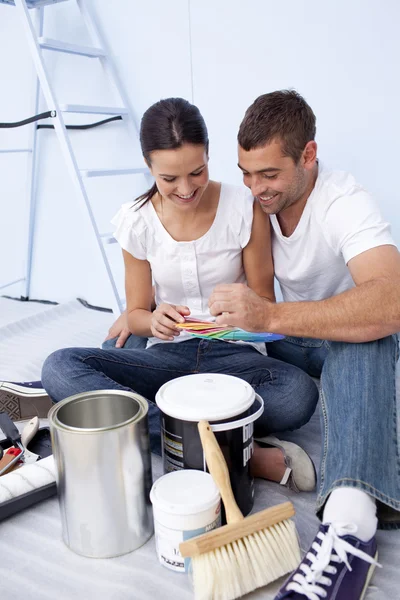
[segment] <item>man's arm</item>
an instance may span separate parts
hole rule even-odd
[[[305,302],[286,302],[275,304],[262,299],[244,285],[217,286],[210,299],[210,310],[213,315],[222,315],[217,318],[217,323],[237,326],[250,331],[265,331],[298,337],[306,337],[349,342],[365,342],[375,340],[400,331],[400,254],[394,246],[385,245],[371,249],[360,254],[349,261],[348,267],[355,283],[355,287],[336,296],[321,301]]]

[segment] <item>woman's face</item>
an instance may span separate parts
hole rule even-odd
[[[165,200],[173,202],[175,206],[186,210],[197,207],[206,188],[209,181],[208,162],[208,158],[205,146],[199,145],[185,144],[178,149],[153,151],[150,155],[151,162],[149,166],[152,174],[156,181],[157,187],[160,193]]]

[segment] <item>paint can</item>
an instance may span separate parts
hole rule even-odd
[[[254,499],[254,483],[251,475],[249,462],[253,452],[253,440],[254,422],[262,414],[264,407],[263,400],[246,381],[230,375],[220,374],[194,374],[170,380],[160,388],[156,396],[156,402],[161,411],[163,467],[165,473],[183,469],[197,469],[206,471],[206,464],[197,427],[198,420],[209,420],[228,464],[233,492],[240,509],[245,516],[252,510]]]
[[[184,559],[179,552],[179,544],[183,541],[210,531],[221,525],[221,507],[220,494],[210,474],[197,470],[181,470],[166,474],[157,480],[153,485],[150,495],[153,508],[156,548],[158,559],[162,565],[176,572],[188,572],[190,562],[189,558]]]
[[[151,462],[147,419],[148,405],[144,398],[134,393],[116,390],[101,390],[77,394],[55,404],[49,413],[49,418],[56,469],[57,488],[60,506],[63,540],[71,550],[86,557],[103,558],[125,554],[141,546],[151,537],[153,530],[152,510],[149,495],[152,483]]]

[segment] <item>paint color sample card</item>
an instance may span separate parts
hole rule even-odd
[[[254,333],[245,331],[239,328],[218,326],[215,322],[205,321],[199,321],[189,317],[185,319],[185,322],[177,324],[177,327],[196,337],[220,340],[258,342],[269,342],[284,339],[283,335],[264,332],[262,333]]]

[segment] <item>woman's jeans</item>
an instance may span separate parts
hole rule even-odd
[[[154,405],[156,393],[163,384],[175,378],[195,373],[222,373],[236,376],[247,381],[264,400],[264,414],[255,422],[255,435],[262,436],[275,431],[295,430],[308,422],[315,410],[318,399],[318,390],[311,378],[299,368],[261,354],[251,346],[235,345],[226,342],[194,339],[178,343],[157,344],[148,349],[131,347],[136,338],[130,336],[130,344],[121,349],[112,348],[69,348],[56,351],[45,360],[42,373],[42,383],[52,400],[56,402],[76,393],[101,389],[132,390],[149,400],[149,421],[151,451],[161,454],[159,409]]]
[[[390,336],[377,341],[357,344],[288,337],[283,340],[267,344],[268,358],[249,347],[235,347],[225,342],[193,339],[182,343],[156,345],[145,351],[146,339],[130,336],[122,349],[114,349],[115,340],[110,340],[103,345],[104,350],[79,348],[60,350],[51,355],[44,364],[42,379],[44,387],[55,402],[75,393],[99,389],[118,389],[133,390],[150,400],[149,416],[152,450],[160,452],[160,427],[158,410],[152,402],[159,387],[168,380],[191,373],[220,372],[235,375],[249,382],[265,401],[264,415],[256,424],[255,437],[270,433],[295,429],[306,423],[313,414],[317,400],[316,387],[311,377],[321,377],[321,419],[323,438],[317,504],[319,514],[333,488],[345,486],[362,489],[377,499],[379,521],[382,527],[400,527],[400,474],[399,441],[400,419],[397,412],[395,370],[398,354],[397,336]]]

